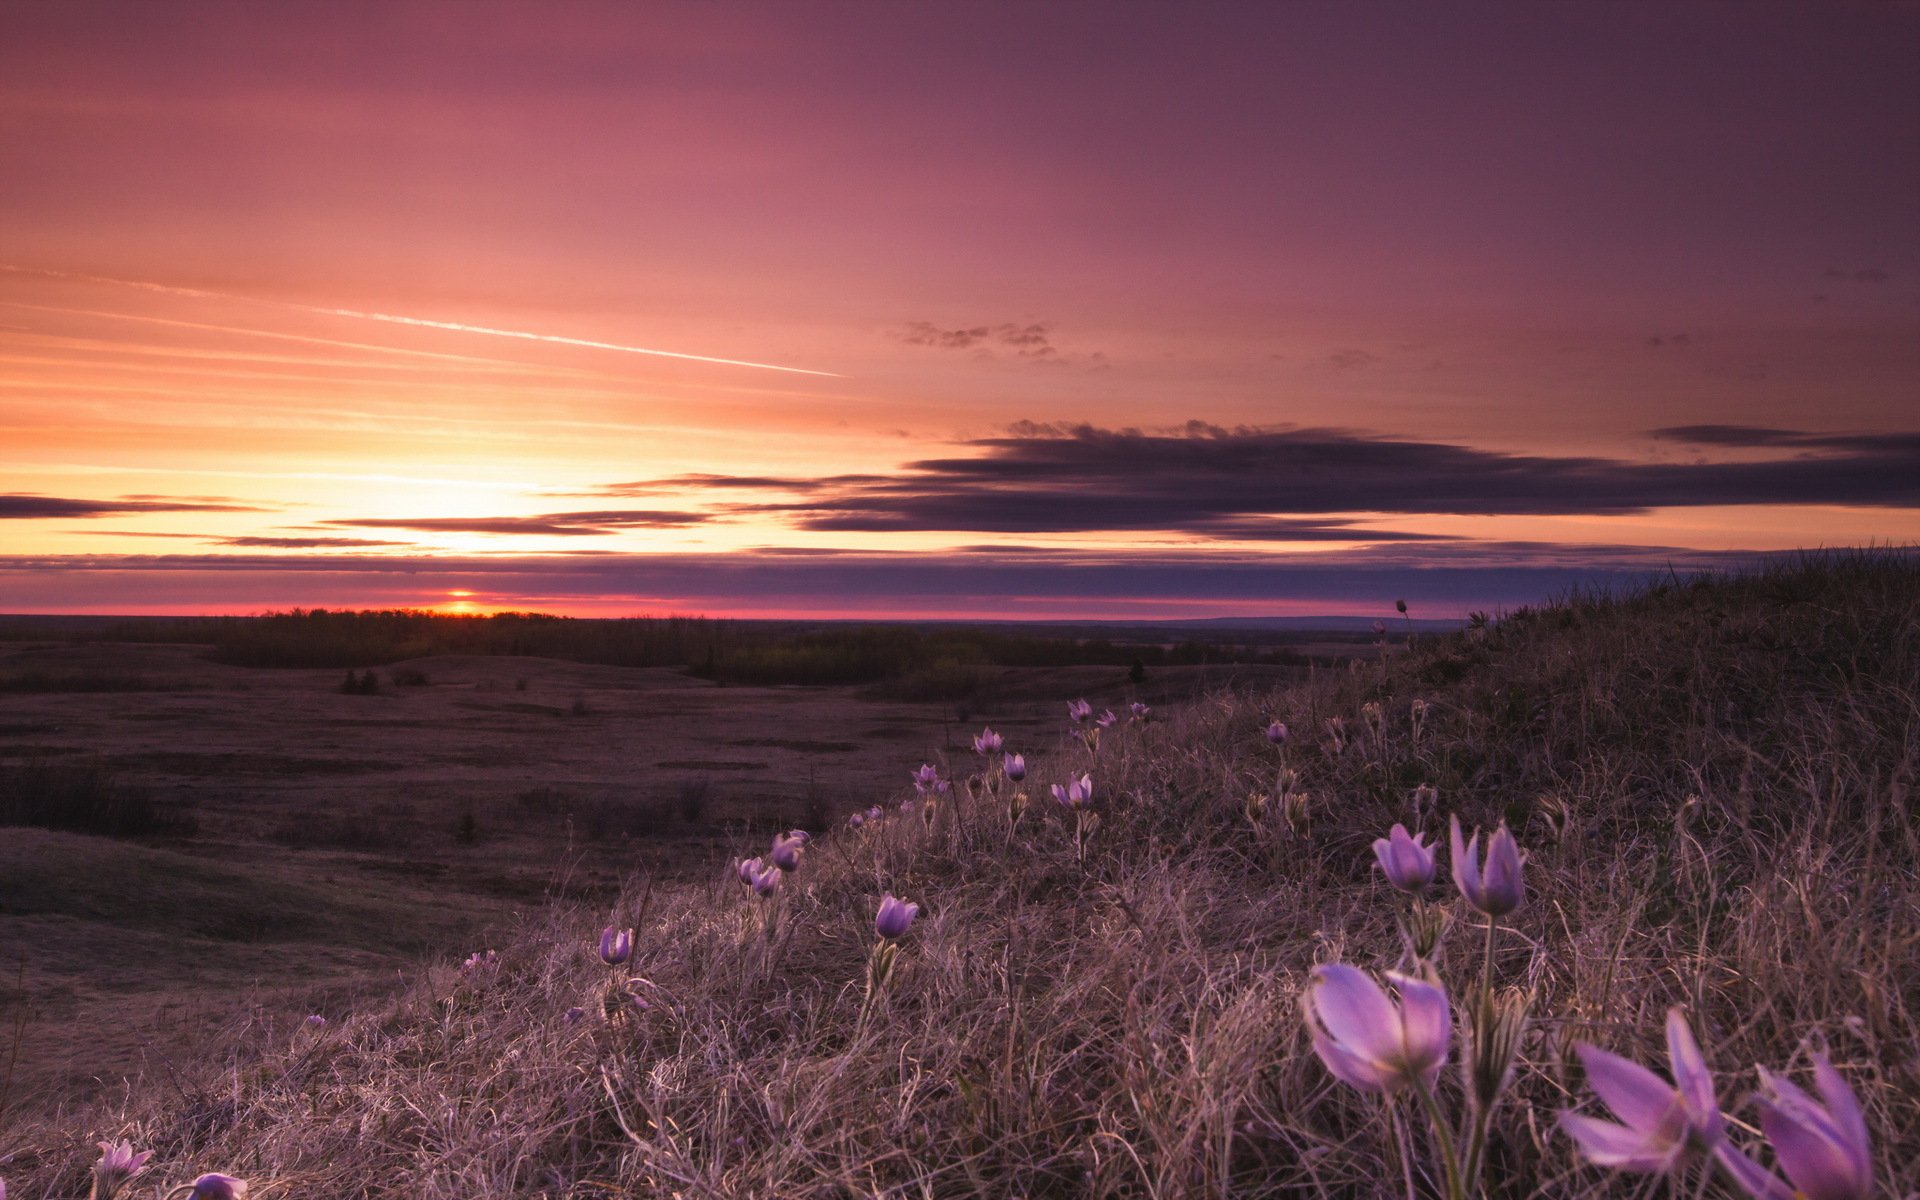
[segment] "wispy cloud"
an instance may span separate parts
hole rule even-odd
[[[252,512],[267,511],[257,506],[184,497],[132,496],[109,500],[98,500],[48,496],[29,493],[0,493],[0,519],[68,519],[157,512]]]
[[[481,517],[407,517],[339,519],[322,522],[333,527],[412,530],[422,532],[562,536],[602,536],[633,528],[684,528],[713,520],[710,514],[661,510],[602,510],[522,516]]]
[[[91,283],[185,297],[245,302],[312,313],[381,323],[602,350],[718,365],[824,377],[840,377],[831,372],[747,360],[649,348],[590,339],[345,308],[312,305],[142,281],[129,280],[79,273],[0,264],[0,272],[43,278]]]
[[[414,543],[387,540],[344,537],[235,536],[218,539],[219,544],[239,548],[292,549],[366,548],[389,546],[406,546]]]
[[[944,328],[926,321],[912,321],[902,327],[895,336],[906,344],[954,350],[1003,348],[1023,357],[1042,359],[1056,356],[1059,352],[1051,339],[1050,328],[1047,324],[1034,322],[1005,322],[957,328]]]

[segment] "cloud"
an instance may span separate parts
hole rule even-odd
[[[219,544],[240,548],[315,549],[332,548],[361,548],[387,546],[402,546],[414,544],[409,542],[345,537],[286,537],[264,536],[237,536],[219,539]]]
[[[1261,519],[1366,513],[1492,515],[1623,515],[1670,507],[1792,503],[1920,507],[1920,433],[1826,435],[1737,426],[1699,426],[1660,431],[1662,436],[1721,446],[1799,450],[1795,456],[1730,462],[1641,462],[1582,456],[1512,454],[1447,443],[1396,439],[1341,429],[1261,430],[1227,429],[1196,422],[1172,433],[1024,424],[1001,436],[962,443],[971,455],[915,460],[885,479],[826,488],[794,500],[733,505],[728,513],[783,514],[803,529],[831,531],[921,530],[1026,533],[1093,531],[1243,531]],[[1354,540],[1368,540],[1369,530],[1321,524],[1300,527],[1309,539],[1336,528]]]
[[[736,476],[701,473],[693,473],[654,479],[610,484],[580,492],[552,493],[558,495],[621,497],[710,489],[729,490],[760,490],[802,493],[883,482],[887,476],[868,474],[851,474],[816,477]]]
[[[1370,366],[1385,361],[1382,357],[1359,348],[1344,348],[1327,355],[1325,361],[1330,365],[1339,369],[1352,369]]]
[[[149,496],[129,497],[113,500],[93,500],[45,496],[27,493],[0,493],[0,519],[86,519],[104,516],[154,512],[256,512],[265,510],[255,506],[232,503],[212,503],[198,499]]]
[[[927,321],[912,321],[902,327],[895,336],[906,344],[945,349],[986,349],[996,346],[1010,350],[1023,357],[1044,358],[1055,356],[1058,352],[1051,339],[1049,326],[1043,323],[1003,323],[952,329],[941,328]]]
[[[361,518],[328,520],[321,524],[332,527],[398,529],[438,533],[472,533],[557,536],[601,536],[632,528],[682,528],[705,523],[713,518],[708,514],[661,510],[605,510],[508,517]]]

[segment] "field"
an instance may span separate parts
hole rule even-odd
[[[1662,1019],[1676,1007],[1715,1074],[1729,1141],[1773,1166],[1754,1103],[1758,1064],[1804,1086],[1824,1054],[1863,1107],[1879,1195],[1920,1194],[1920,821],[1920,571],[1911,557],[1848,556],[1610,598],[1581,596],[1335,670],[1156,668],[1138,691],[1153,713],[1097,733],[1067,726],[1064,703],[1082,694],[1125,715],[1126,672],[1103,666],[1013,669],[988,708],[882,698],[865,689],[722,687],[672,671],[465,655],[406,661],[425,680],[346,695],[339,669],[262,671],[209,663],[180,646],[15,646],[0,678],[119,678],[119,690],[17,690],[0,698],[0,745],[14,769],[86,760],[195,829],[130,838],[7,828],[0,885],[8,947],[24,945],[27,1074],[0,1135],[0,1171],[16,1198],[81,1194],[94,1139],[124,1136],[153,1151],[155,1182],[226,1170],[270,1197],[1443,1196],[1467,1146],[1487,1196],[1631,1197],[1662,1185],[1586,1163],[1556,1122],[1563,1109],[1603,1117],[1575,1046],[1588,1042],[1666,1071]],[[1454,1010],[1454,1057],[1430,1084],[1442,1133],[1406,1090],[1391,1105],[1329,1075],[1301,1012],[1319,963],[1400,966],[1444,984]],[[1504,820],[1525,852],[1525,901],[1491,927],[1447,882],[1449,816],[1489,832]],[[1492,1089],[1460,1070],[1483,974],[1530,1015]],[[1416,905],[1385,882],[1370,847],[1397,821],[1440,838],[1440,877]],[[90,1069],[50,1048],[82,1044],[118,1069],[139,1060],[135,1043],[199,1048],[89,1096],[47,1092]],[[744,888],[730,866],[793,825],[821,831],[765,899]],[[983,721],[1031,759],[1025,782],[1005,780],[968,743]],[[1697,1156],[1681,1157],[1671,1195],[1743,1195]],[[924,909],[897,940],[875,942],[874,912],[886,892]],[[632,960],[609,969],[593,949],[606,925],[636,930]],[[925,760],[949,787],[916,798],[906,774]],[[1075,811],[1048,796],[1085,773],[1092,801]],[[851,829],[844,818],[872,804],[887,814]]]
[[[627,668],[512,656],[436,655],[383,666],[367,695],[343,691],[346,670],[241,667],[210,661],[202,644],[30,641],[0,645],[0,807],[34,794],[73,818],[68,829],[0,826],[0,1016],[10,1034],[24,1016],[6,1102],[14,1112],[57,1110],[116,1087],[127,1073],[168,1076],[201,1039],[244,1020],[280,1030],[310,1013],[336,1012],[426,955],[502,937],[553,899],[609,903],[634,878],[682,882],[709,875],[739,843],[793,827],[824,828],[900,787],[919,762],[957,754],[973,731],[956,722],[968,704],[885,700],[855,687],[726,687],[667,667]],[[1063,720],[1059,693],[1161,700],[1230,676],[1251,682],[1285,676],[1281,667],[1159,668],[1139,687],[1110,666],[995,670],[985,716],[1021,742],[1051,745]],[[134,838],[88,836],[101,825]]]

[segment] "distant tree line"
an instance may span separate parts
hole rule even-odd
[[[295,609],[250,617],[140,618],[112,623],[86,631],[93,641],[206,644],[214,661],[256,667],[363,669],[433,655],[531,656],[628,667],[675,666],[705,678],[745,684],[864,684],[963,675],[994,667],[1051,667],[1103,665],[1146,671],[1161,666],[1235,662],[1301,665],[1307,658],[1283,645],[1208,640],[1136,641],[967,626],[888,624],[851,625],[688,617],[593,619],[513,612],[470,617],[410,609],[366,610]]]

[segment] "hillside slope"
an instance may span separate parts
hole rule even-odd
[[[1812,1052],[1825,1052],[1863,1103],[1884,1195],[1920,1190],[1920,820],[1920,565],[1911,556],[1832,556],[1760,574],[1669,586],[1622,599],[1575,598],[1272,695],[1226,694],[1113,729],[1025,783],[1025,811],[977,759],[952,763],[953,793],[902,812],[908,761],[886,819],[819,837],[767,902],[726,876],[698,888],[636,890],[613,912],[555,912],[475,970],[426,970],[410,995],[274,1049],[248,1048],[176,1089],[140,1091],[90,1124],[0,1130],[0,1169],[15,1198],[80,1194],[93,1139],[120,1135],[157,1150],[153,1172],[170,1183],[215,1168],[251,1179],[270,1196],[329,1197],[1373,1196],[1406,1194],[1401,1163],[1380,1102],[1333,1080],[1310,1046],[1299,1002],[1314,964],[1340,960],[1377,972],[1401,961],[1401,898],[1375,868],[1370,844],[1397,820],[1443,834],[1448,814],[1485,827],[1506,819],[1527,852],[1527,899],[1494,940],[1493,978],[1532,993],[1534,1018],[1510,1092],[1494,1111],[1487,1155],[1489,1195],[1583,1197],[1639,1195],[1647,1180],[1586,1165],[1553,1121],[1569,1105],[1598,1114],[1572,1046],[1586,1040],[1663,1069],[1662,1016],[1678,1004],[1699,1036],[1738,1141],[1769,1161],[1754,1127],[1755,1062],[1805,1084]],[[864,1005],[875,906],[886,891],[923,905],[880,994]],[[1457,997],[1478,978],[1483,924],[1443,881],[1431,894],[1454,918],[1439,970]],[[638,928],[633,962],[610,971],[591,948],[607,921]],[[1092,819],[1077,824],[1046,792],[1082,770],[1093,779]],[[1439,1173],[1434,1146],[1414,1135],[1414,1174]],[[1451,1068],[1440,1077],[1441,1104],[1457,1107],[1461,1082]],[[1277,718],[1292,732],[1278,747],[1263,732]]]

